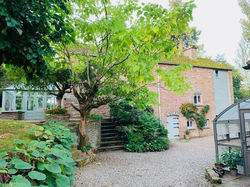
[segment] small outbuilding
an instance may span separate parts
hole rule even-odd
[[[245,176],[250,176],[250,97],[244,99],[239,102],[232,105],[227,108],[216,117],[213,122],[214,128],[215,147],[216,151],[216,157],[219,161],[221,154],[225,151],[238,150],[241,152],[243,161],[243,170],[242,174],[247,175]]]
[[[22,114],[22,118],[26,120],[29,120],[44,119],[45,117],[44,109],[49,108],[54,108],[56,105],[56,98],[54,95],[50,95],[46,92],[44,91],[34,90],[30,90],[21,86],[17,87],[13,86],[10,86],[3,89],[2,102],[2,118],[11,119],[17,119],[18,114]]]

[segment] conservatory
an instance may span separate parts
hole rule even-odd
[[[215,140],[216,158],[217,161],[221,159],[221,155],[226,152],[232,152],[230,151],[239,152],[242,156],[241,163],[243,163],[243,167],[237,164],[238,172],[247,176],[250,176],[250,97],[244,99],[239,102],[232,105],[226,109],[221,113],[214,119],[214,136]]]
[[[46,92],[31,90],[31,91],[25,88],[17,88],[13,86],[9,86],[3,90],[2,99],[2,112],[3,116],[9,116],[20,112],[24,113],[24,118],[25,120],[38,119],[44,119],[45,117],[44,109],[47,108],[54,108],[56,105],[56,97],[52,95],[47,94]]]

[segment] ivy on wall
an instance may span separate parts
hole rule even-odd
[[[181,112],[186,119],[190,120],[194,120],[196,122],[198,129],[203,130],[204,126],[205,128],[206,120],[206,115],[208,112],[210,108],[210,106],[209,105],[205,105],[201,110],[199,113],[198,108],[195,104],[189,103],[183,103],[180,108]]]

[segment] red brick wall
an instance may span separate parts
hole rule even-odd
[[[196,124],[194,128],[190,130],[190,136],[192,137],[212,135],[213,133],[213,126],[212,122],[215,117],[214,89],[213,82],[213,70],[204,68],[195,68],[182,73],[183,75],[188,77],[188,81],[191,85],[192,89],[182,95],[178,95],[174,92],[170,91],[164,86],[163,82],[161,82],[160,95],[161,107],[161,114],[162,124],[167,127],[167,117],[174,114],[179,116],[179,137],[183,138],[185,131],[187,128],[187,120],[180,112],[180,106],[184,103],[193,103],[194,92],[198,92],[202,94],[202,104],[199,109],[208,104],[210,106],[210,110],[206,116],[209,121],[208,127],[201,131],[197,129]],[[79,119],[80,115],[71,105],[72,102],[76,106],[78,106],[78,103],[75,97],[71,94],[66,94],[63,100],[64,106],[69,107],[69,112],[71,116],[71,119]],[[92,113],[101,114],[105,117],[109,117],[109,107],[106,105],[93,110],[92,109]],[[233,103],[232,75],[232,71],[228,71],[228,78],[229,90],[232,103]],[[157,76],[155,77],[156,82],[149,87],[150,90],[158,93],[157,82]],[[172,65],[167,65],[161,64],[160,67],[164,69],[169,69],[173,67]],[[159,107],[154,105],[155,114],[159,117]]]
[[[202,94],[202,106],[198,107],[201,108],[206,105],[210,105],[210,110],[206,116],[209,121],[208,128],[206,128],[202,131],[199,131],[196,126],[196,124],[194,129],[190,129],[190,136],[192,137],[199,136],[212,135],[213,131],[213,126],[212,122],[215,117],[214,93],[213,84],[213,69],[198,68],[194,68],[191,70],[189,70],[183,73],[183,75],[188,77],[188,81],[191,85],[193,90],[187,92],[182,95],[178,95],[174,92],[170,91],[165,87],[163,83],[161,83],[160,95],[161,105],[161,116],[162,122],[167,128],[167,116],[175,114],[179,116],[179,138],[183,138],[185,131],[187,128],[187,121],[185,117],[181,114],[179,108],[184,103],[193,103],[194,92],[198,92]],[[164,69],[169,69],[174,66],[168,65],[163,65],[163,64],[159,66]],[[158,106],[154,106],[155,114],[159,116],[158,111],[159,111]],[[149,89],[154,91],[158,88],[154,86]],[[156,85],[158,84],[153,84]]]
[[[73,108],[71,104],[72,104],[77,107],[79,107],[78,101],[77,100],[74,96],[73,93],[68,93],[64,95],[63,101],[63,105],[64,107],[68,107],[69,109],[70,119],[72,120],[76,120],[80,119],[80,113]],[[109,107],[107,105],[103,105],[96,109],[94,109],[90,112],[93,113],[102,115],[106,118],[110,117],[109,112]]]

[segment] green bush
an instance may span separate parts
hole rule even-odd
[[[232,169],[235,168],[237,168],[237,165],[241,165],[242,167],[243,163],[243,160],[241,151],[237,149],[238,150],[232,151],[230,148],[229,151],[226,151],[222,153],[221,157],[222,163],[226,165],[228,167]]]
[[[51,120],[48,121],[49,124],[41,127],[32,129],[30,132],[30,134],[35,136],[38,140],[45,141],[53,146],[53,145],[60,144],[65,148],[68,149],[70,149],[72,144],[76,144],[75,140],[77,139],[76,135],[72,133],[65,123],[57,123],[57,121]]]
[[[0,153],[0,184],[8,184],[8,186],[20,186],[24,187],[35,186],[46,186],[55,187],[53,186],[67,187],[73,184],[74,175],[73,171],[76,169],[74,159],[73,161],[72,156],[70,150],[71,145],[74,144],[73,139],[74,136],[72,135],[65,138],[62,137],[61,133],[65,132],[66,137],[70,129],[65,127],[55,131],[54,127],[58,127],[62,124],[55,123],[50,126],[44,126],[43,129],[39,128],[33,131],[34,133],[41,132],[45,132],[37,136],[39,140],[33,140],[28,144],[23,140],[14,140],[15,146],[8,152],[4,152]],[[68,144],[68,146],[64,145]]]
[[[90,114],[89,118],[93,120],[97,120],[105,118],[102,116],[104,115],[94,114]]]
[[[121,102],[111,104],[111,114],[116,122],[119,126],[117,128],[121,135],[125,143],[125,147],[128,151],[135,152],[159,151],[167,150],[169,147],[168,131],[163,127],[159,121],[152,112],[153,111],[149,106],[144,110],[140,110],[134,106],[130,106],[128,102],[124,101],[119,101]]]

